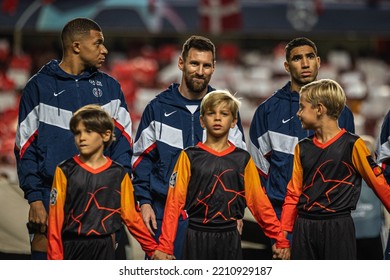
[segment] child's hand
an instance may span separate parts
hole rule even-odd
[[[289,260],[291,255],[290,248],[282,248],[284,249],[280,249],[279,258],[280,259],[285,260]]]
[[[171,255],[167,254],[167,260],[176,260],[176,257],[173,255]]]
[[[272,250],[273,254],[272,259],[277,260],[289,260],[290,258],[290,248],[276,248],[276,244],[275,243],[272,247]]]
[[[273,245],[272,246],[272,259],[275,260],[289,260],[290,258],[290,248],[276,248],[276,244],[275,244]]]
[[[176,259],[174,255],[171,255],[167,254],[164,252],[158,250],[157,249],[151,258],[153,260],[174,260]]]
[[[281,249],[280,248],[276,248],[276,244],[273,244],[272,247],[272,259],[275,260],[279,259],[280,251]]]
[[[162,251],[156,250],[152,257],[150,258],[153,260],[163,260],[167,259],[168,254],[167,254],[163,252]]]
[[[240,235],[242,235],[243,227],[244,224],[242,219],[238,219],[240,220],[237,220],[237,229]]]

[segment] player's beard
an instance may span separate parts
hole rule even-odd
[[[195,76],[190,75],[190,76],[185,77],[185,82],[187,87],[191,92],[196,93],[200,93],[204,92],[204,91],[208,85],[210,80],[210,78],[206,77],[205,76],[201,77],[194,75]],[[198,79],[203,79],[203,82],[196,82],[192,79],[195,77]]]
[[[316,80],[316,76],[309,76],[311,77],[301,78],[295,79],[296,85],[297,83],[300,87],[304,87],[303,86],[308,84]]]

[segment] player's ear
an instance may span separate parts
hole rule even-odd
[[[290,73],[289,65],[287,61],[285,61],[284,64],[285,71],[288,73]]]
[[[72,48],[74,53],[79,54],[80,52],[80,42],[78,41],[73,41],[72,44]]]
[[[179,70],[183,71],[184,67],[184,63],[185,63],[183,58],[180,56],[178,60],[178,66]]]

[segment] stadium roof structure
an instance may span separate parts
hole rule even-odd
[[[24,32],[34,31],[39,32],[58,32],[68,20],[77,17],[88,17],[97,21],[103,28],[105,32],[151,33],[186,33],[203,32],[236,34],[240,36],[255,35],[282,35],[294,32],[312,32],[320,35],[352,33],[358,35],[370,35],[374,34],[390,36],[390,1],[346,1],[304,0],[287,1],[219,0],[146,0],[85,0],[81,1],[73,0],[8,0],[3,2],[2,9],[0,13],[0,32],[13,32],[17,30]],[[235,29],[224,28],[223,17],[230,15],[228,13],[239,14],[240,22]],[[202,17],[207,17],[222,26],[218,29],[205,29],[202,25]]]

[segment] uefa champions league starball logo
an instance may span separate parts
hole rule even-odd
[[[287,18],[295,30],[302,31],[310,31],[315,25],[318,21],[318,17],[314,1],[308,0],[301,0],[297,1],[290,1],[287,8]]]
[[[172,174],[169,181],[169,186],[173,188],[175,187],[176,183],[177,176],[177,172],[176,172],[172,173]]]
[[[57,189],[55,188],[53,188],[50,193],[50,205],[55,205],[56,203],[58,192],[57,194]]]

